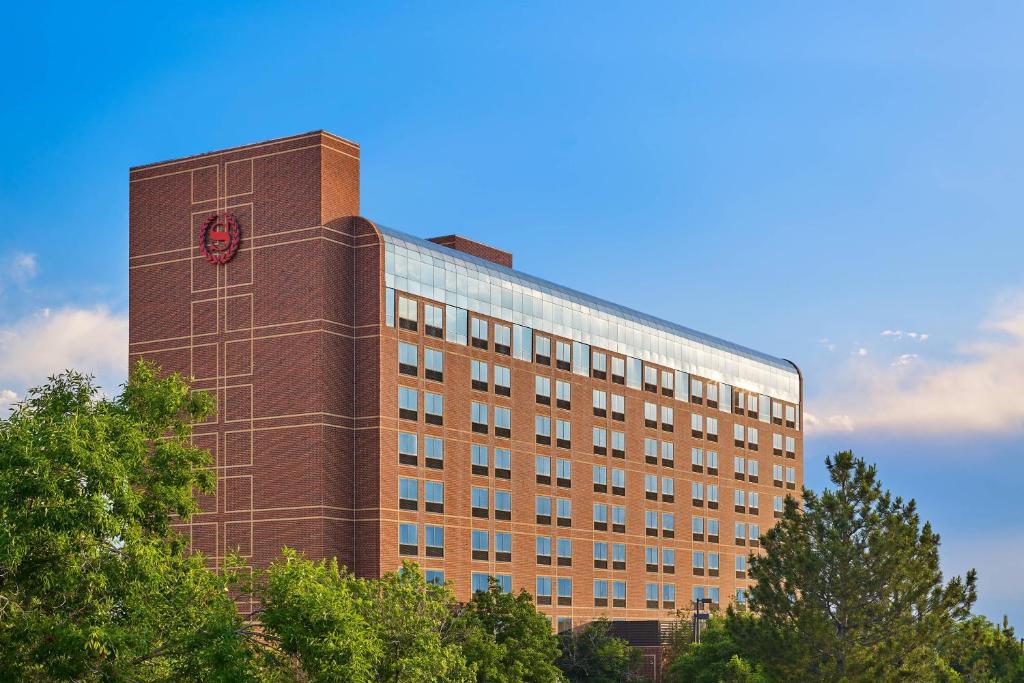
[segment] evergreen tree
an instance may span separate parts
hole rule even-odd
[[[611,624],[605,618],[588,624],[578,631],[571,631],[561,635],[561,647],[562,653],[558,661],[558,666],[570,682],[613,683],[645,680],[638,672],[642,659],[642,653],[624,640],[613,636],[609,633]]]
[[[921,524],[914,501],[905,502],[882,489],[874,468],[847,451],[825,460],[834,488],[826,490],[819,496],[805,489],[803,512],[792,498],[787,500],[783,519],[761,537],[764,553],[750,559],[750,577],[756,581],[750,592],[750,607],[759,619],[740,619],[730,611],[729,630],[744,652],[765,665],[768,672],[785,681],[872,681],[931,677],[941,643],[967,618],[975,597],[975,572],[944,582],[939,566],[939,538],[928,523]]]

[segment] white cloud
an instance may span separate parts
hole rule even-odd
[[[836,344],[832,343],[830,339],[826,337],[822,337],[824,338],[819,339],[819,343],[830,352],[834,352],[836,348]]]
[[[929,338],[929,334],[911,331],[905,332],[901,330],[891,330],[887,329],[881,332],[881,336],[888,337],[898,340],[905,338],[921,342],[925,341]]]
[[[126,315],[116,314],[103,306],[90,309],[66,308],[57,310],[43,309],[6,327],[0,328],[0,385],[16,388],[4,390],[13,392],[19,389],[40,384],[49,376],[67,369],[74,369],[116,382],[122,381],[127,369],[128,323]]]
[[[861,347],[855,350],[852,354],[861,357],[865,357],[868,355],[868,351],[865,347]]]
[[[922,434],[981,433],[1004,433],[1024,428],[1024,400],[1020,397],[1024,383],[1024,295],[1003,301],[988,323],[981,326],[970,342],[963,345],[954,359],[942,362],[928,360],[915,354],[902,354],[888,364],[882,360],[850,359],[838,369],[837,375],[822,382],[829,396],[808,399],[808,408],[815,417],[808,421],[808,428],[822,431],[895,431]],[[900,331],[887,330],[889,336],[896,336]]]
[[[35,254],[20,252],[15,252],[9,257],[6,269],[6,274],[8,278],[20,286],[23,286],[36,275],[38,268],[37,260]]]
[[[5,416],[10,408],[19,400],[17,393],[10,389],[2,389],[0,392],[0,417]]]

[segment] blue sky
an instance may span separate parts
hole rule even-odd
[[[980,570],[980,612],[1024,626],[1024,597],[1014,571],[1024,562],[1024,528],[1017,503],[1024,470],[1024,270],[1020,269],[1024,97],[1021,4],[869,3],[843,7],[809,3],[731,6],[671,3],[375,3],[279,3],[11,7],[0,42],[5,68],[0,153],[0,402],[14,400],[46,373],[67,365],[95,370],[109,387],[121,380],[126,343],[127,175],[128,166],[321,128],[362,143],[363,214],[420,236],[456,232],[514,251],[518,268],[798,362],[807,377],[807,479],[812,488],[824,485],[824,455],[846,447],[879,464],[882,479],[897,493],[915,499],[943,537],[947,571]]]

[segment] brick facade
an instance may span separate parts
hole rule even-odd
[[[580,624],[602,615],[617,619],[667,619],[689,603],[695,584],[718,588],[724,604],[747,582],[734,571],[734,558],[752,551],[734,540],[735,521],[760,525],[761,534],[774,522],[773,496],[799,493],[803,478],[801,429],[796,425],[668,396],[661,386],[630,388],[605,377],[589,376],[500,353],[491,339],[485,349],[427,334],[422,308],[432,300],[401,292],[421,311],[415,331],[386,321],[385,240],[379,228],[359,215],[359,147],[323,131],[132,169],[130,177],[130,353],[195,378],[195,386],[216,393],[217,418],[196,427],[194,441],[214,453],[218,477],[217,494],[202,497],[202,512],[181,528],[196,547],[217,562],[234,549],[259,567],[273,560],[284,543],[315,558],[332,556],[361,575],[377,576],[411,558],[451,579],[460,600],[471,597],[471,573],[510,575],[513,587],[535,592],[537,576],[552,577],[552,601],[541,610]],[[203,219],[225,210],[237,216],[243,232],[240,251],[224,266],[204,261],[196,241]],[[510,396],[472,387],[470,367],[474,359],[510,369]],[[511,409],[511,435],[499,436],[492,420],[485,435],[471,426],[471,403]],[[572,500],[572,526],[536,523],[535,496]],[[573,438],[566,448],[536,442],[536,415],[571,421]],[[436,243],[510,268],[512,254],[456,236],[446,236]],[[594,502],[626,507],[625,531],[595,528],[592,516]],[[595,579],[626,582],[626,606],[597,605],[593,592]],[[594,541],[625,545],[625,569],[594,567]],[[591,442],[594,426],[625,433],[625,454],[598,453]],[[625,470],[625,494],[594,490],[593,466]],[[593,390],[625,396],[625,420],[593,411]],[[674,535],[647,535],[644,518],[646,510],[675,513]],[[422,398],[416,420],[399,417],[398,386],[414,387]],[[647,606],[645,585],[652,582],[676,586],[675,605]],[[443,425],[427,424],[421,403],[426,390],[444,396]],[[674,429],[644,423],[645,402],[674,408]],[[719,420],[718,442],[690,433],[692,412]],[[427,525],[444,526],[444,557],[427,556],[423,533]],[[443,468],[428,467],[422,446],[426,435],[444,439]],[[676,550],[674,571],[645,564],[647,546]],[[674,497],[645,495],[645,474],[675,480]],[[399,463],[398,433],[419,435],[416,464]],[[691,534],[694,514],[720,520],[718,541]],[[427,511],[423,485],[429,480],[444,483],[443,512]],[[419,357],[415,375],[399,372],[398,342],[415,345]],[[674,462],[644,457],[645,438],[674,444]],[[717,509],[691,500],[691,483],[719,486]],[[443,380],[426,377],[423,354],[426,348],[444,352]],[[419,541],[411,556],[400,553],[399,523],[416,523]],[[761,431],[758,449],[733,444],[734,423]],[[718,471],[691,466],[691,448],[717,451]],[[719,553],[718,575],[690,566],[693,552]],[[417,509],[399,503],[399,478],[418,481]],[[487,488],[491,505],[486,519],[472,513],[471,489]],[[485,474],[472,472],[471,445],[487,446],[492,459]],[[473,559],[471,531],[487,530],[491,539],[486,559]],[[757,511],[733,507],[736,488],[761,495]],[[535,549],[537,536],[552,536],[552,564],[539,564]],[[498,448],[512,451],[509,477],[496,474],[492,457]],[[736,455],[759,462],[757,479],[733,473]],[[572,539],[571,566],[559,566],[554,548],[558,538]],[[556,578],[572,577],[572,604],[557,604]],[[495,532],[511,533],[511,557],[499,559],[493,544]],[[511,519],[496,518],[496,491],[511,492]],[[536,455],[551,456],[551,483],[537,483]],[[537,403],[535,377],[551,378],[551,405]],[[572,461],[571,486],[559,486],[555,470],[558,458]],[[554,394],[559,379],[571,385],[571,405],[560,408]],[[794,439],[793,453],[774,452],[772,434]],[[773,464],[795,469],[794,482],[773,481]],[[510,322],[472,313],[492,325]]]

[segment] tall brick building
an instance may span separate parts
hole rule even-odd
[[[526,588],[561,627],[603,616],[625,620],[663,619],[698,596],[724,603],[743,597],[747,558],[802,481],[801,378],[794,364],[514,271],[511,254],[456,235],[422,240],[359,217],[359,147],[329,133],[317,132],[131,169],[130,180],[130,352],[187,375],[217,396],[218,415],[196,429],[195,442],[215,454],[218,486],[184,530],[196,548],[218,561],[231,549],[263,566],[287,543],[314,558],[332,556],[361,575],[377,576],[412,558],[433,578],[450,580],[461,600],[493,574],[509,589]]]

